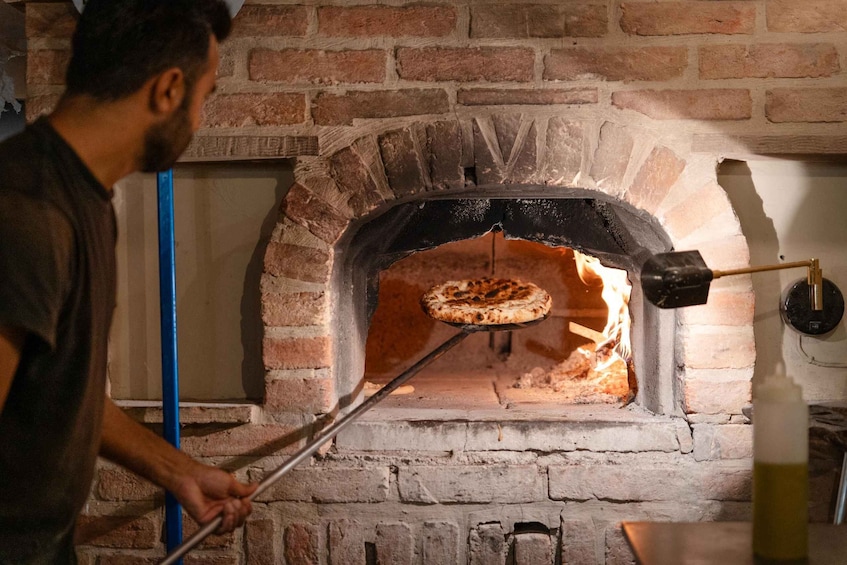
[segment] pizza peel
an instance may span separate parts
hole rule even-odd
[[[427,366],[432,363],[473,333],[484,331],[493,332],[518,330],[536,325],[547,319],[549,313],[549,309],[537,318],[517,323],[499,324],[464,324],[436,319],[460,330],[401,374],[389,382],[355,408],[318,434],[314,439],[295,453],[283,464],[265,476],[256,489],[247,499],[252,501],[300,463],[310,456],[329,440],[333,438],[357,418],[380,402]],[[206,524],[167,555],[160,565],[170,565],[175,563],[188,552],[216,530],[223,520],[219,516]]]

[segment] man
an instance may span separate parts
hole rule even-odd
[[[97,454],[123,465],[172,492],[194,519],[204,524],[222,513],[221,534],[242,524],[251,509],[248,497],[256,487],[239,483],[229,473],[198,463],[128,417],[105,395],[107,341],[115,300],[115,219],[111,201],[113,184],[130,172],[166,170],[172,166],[199,126],[203,101],[214,89],[219,44],[229,33],[230,17],[221,0],[88,0],[72,40],[73,55],[67,73],[67,88],[54,112],[0,145],[0,563],[52,564],[75,563],[72,541],[74,522],[88,495]]]

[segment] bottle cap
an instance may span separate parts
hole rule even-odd
[[[790,377],[785,375],[784,366],[782,362],[778,363],[774,374],[766,377],[755,388],[755,399],[759,400],[775,402],[802,402],[802,388]]]

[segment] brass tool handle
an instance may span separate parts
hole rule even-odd
[[[817,311],[823,310],[823,277],[818,258],[811,258],[810,260],[774,265],[744,268],[724,271],[712,270],[714,280],[723,276],[727,276],[800,267],[808,267],[807,282],[810,288],[810,299],[812,310]]]

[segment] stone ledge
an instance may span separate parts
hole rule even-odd
[[[223,403],[179,402],[179,416],[180,424],[245,424],[253,422],[259,409],[257,404],[245,403]],[[163,411],[161,403],[152,401],[116,400],[115,403],[125,411],[131,417],[142,424],[161,424],[163,420]]]
[[[697,153],[705,153],[717,155],[727,158],[735,158],[739,159],[768,156],[789,155],[842,155],[847,154],[847,136],[839,135],[766,135],[734,136],[718,134],[694,134],[692,141],[692,152]]]

